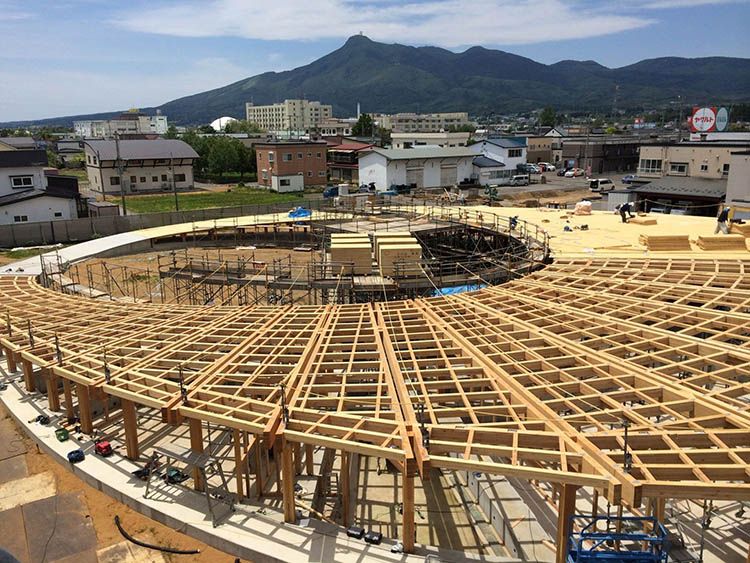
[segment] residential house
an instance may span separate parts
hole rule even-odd
[[[170,139],[155,139],[157,140],[85,141],[85,163],[90,189],[103,194],[111,194],[179,190],[194,188],[193,164],[199,156],[188,144],[180,140]]]
[[[0,151],[5,150],[31,150],[37,148],[37,142],[31,137],[0,137]]]
[[[74,122],[74,131],[77,136],[84,139],[111,139],[117,136],[121,137],[135,135],[164,135],[168,129],[168,123],[167,116],[161,114],[157,109],[157,115],[149,116],[142,114],[136,110],[132,110],[112,119],[104,120],[83,120]]]
[[[417,132],[413,133],[392,133],[391,138],[392,148],[397,149],[406,149],[419,146],[458,147],[462,147],[467,145],[471,134],[468,132],[442,132],[420,133]]]
[[[716,214],[727,193],[727,181],[723,179],[714,179],[665,176],[627,189],[622,189],[607,193],[607,206],[608,210],[614,210],[617,204],[627,201],[634,202],[636,210],[657,213],[678,214],[708,216],[712,216]]]
[[[359,181],[363,183],[374,183],[378,191],[388,190],[392,185],[412,185],[418,188],[429,188],[446,187],[475,180],[473,161],[477,154],[471,147],[418,147],[409,149],[388,149],[374,148],[359,153]]]
[[[634,172],[638,166],[639,154],[643,140],[629,136],[596,136],[592,135],[583,137],[568,137],[563,139],[562,146],[562,165],[566,168],[580,168],[586,170],[593,176],[616,172]]]
[[[558,140],[550,136],[538,135],[525,135],[527,142],[527,162],[534,163],[544,162],[553,164],[556,163],[553,152],[553,145],[558,144]]]
[[[79,205],[80,199],[76,177],[48,175],[44,172],[47,165],[47,155],[45,150],[37,149],[13,149],[0,151],[0,224],[12,224],[71,219],[79,217]]]
[[[506,174],[513,174],[519,164],[525,164],[527,161],[527,139],[524,137],[491,137],[487,139],[473,144],[469,148],[477,155],[483,155],[492,159],[505,165]]]
[[[327,144],[323,141],[277,141],[279,142],[260,143],[255,146],[259,185],[275,191],[301,191],[306,187],[323,185],[327,184]]]
[[[472,162],[476,179],[478,183],[486,186],[506,183],[515,172],[515,169],[509,168],[503,163],[487,156],[481,155],[475,157]]]
[[[337,142],[333,143],[329,143],[327,151],[327,161],[329,181],[333,183],[349,183],[355,185],[359,185],[359,154],[364,151],[370,150],[374,145],[350,139],[342,138],[337,137]]]

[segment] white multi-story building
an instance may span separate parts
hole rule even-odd
[[[403,149],[421,146],[454,147],[462,147],[467,145],[470,135],[468,132],[439,132],[435,133],[392,133],[391,136],[392,147],[396,149]]]
[[[517,165],[527,163],[527,139],[523,137],[499,137],[497,138],[492,138],[472,144],[469,148],[473,150],[477,155],[481,155],[502,163],[507,171],[511,173],[516,170]]]
[[[303,131],[308,132],[319,127],[321,123],[331,119],[333,114],[331,105],[325,105],[317,101],[298,99],[288,99],[283,102],[269,105],[255,105],[250,102],[246,103],[246,120],[258,124],[261,128],[270,131]]]
[[[406,113],[401,113],[389,115],[385,114],[376,114],[372,116],[379,127],[396,132],[437,132],[448,131],[455,128],[475,125],[469,119],[468,112],[451,112],[449,113],[432,113],[428,114]]]
[[[108,120],[87,120],[74,122],[74,130],[76,135],[84,139],[93,138],[112,139],[116,134],[123,135],[140,135],[151,134],[164,135],[168,129],[168,123],[167,116],[159,114],[151,116],[144,115],[137,112],[126,112],[115,118]]]

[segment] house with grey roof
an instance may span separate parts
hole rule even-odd
[[[199,155],[184,141],[173,139],[157,139],[155,140],[97,140],[85,141],[84,150],[86,167],[90,189],[104,194],[135,193],[192,189],[194,185],[193,166]]]
[[[447,187],[476,180],[473,161],[477,154],[469,147],[437,147],[433,146],[402,149],[391,149],[373,148],[359,153],[359,181],[366,184],[374,183],[378,191],[384,191],[395,185],[410,185],[417,188],[430,188]]]
[[[709,216],[715,215],[727,195],[727,180],[719,179],[669,176],[665,176],[645,183],[632,184],[630,187],[612,191],[607,193],[607,206],[608,210],[614,210],[618,204],[628,201],[634,203],[637,210],[641,211],[674,214]]]
[[[504,164],[507,170],[515,170],[518,165],[527,163],[527,139],[524,137],[491,137],[473,144],[469,148],[473,150],[476,155],[482,155]]]

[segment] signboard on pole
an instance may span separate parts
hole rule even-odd
[[[723,107],[719,108],[715,107],[694,107],[689,122],[691,132],[698,133],[724,131],[728,128],[729,117],[727,108]]]

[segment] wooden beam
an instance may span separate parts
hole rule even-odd
[[[71,381],[65,378],[62,378],[63,384],[63,391],[66,414],[67,419],[72,420],[75,416],[75,411],[73,403],[72,392],[72,385]]]
[[[295,483],[292,444],[285,440],[277,441],[280,445],[279,450],[282,458],[281,462],[282,468],[282,495],[283,503],[284,521],[288,523],[292,523],[296,522],[296,513],[294,493],[294,487]]]
[[[193,419],[188,419],[190,439],[190,446],[193,451],[197,453],[203,453],[204,447],[202,429],[202,421],[198,419]],[[194,487],[196,491],[204,491],[205,484],[199,470],[196,467],[193,471]]]
[[[76,383],[76,392],[78,399],[78,405],[79,417],[81,428],[84,433],[89,435],[93,433],[93,419],[91,407],[90,390],[88,386],[80,383]]]
[[[414,476],[405,471],[402,475],[402,504],[403,508],[402,521],[402,541],[405,553],[413,553],[415,542],[415,517],[414,494]]]
[[[21,359],[22,366],[24,382],[26,391],[30,393],[35,391],[35,384],[33,374],[33,366],[31,362],[26,359]]]
[[[60,400],[58,384],[58,379],[54,374],[52,370],[43,367],[43,373],[45,377],[48,405],[50,410],[54,412],[60,412]]]
[[[307,475],[314,475],[314,446],[310,444],[305,444],[305,459],[306,471]]]
[[[350,525],[351,517],[351,499],[350,495],[351,481],[351,469],[350,465],[351,455],[348,451],[341,451],[341,461],[339,485],[340,489],[339,493],[339,497],[341,508],[341,515],[342,525],[347,528]]]
[[[564,484],[560,486],[560,492],[558,504],[558,513],[556,543],[556,563],[566,563],[567,559],[568,545],[568,537],[570,530],[570,519],[575,513],[576,495],[579,487],[575,485]]]
[[[127,457],[132,460],[137,460],[139,457],[139,445],[137,423],[137,415],[135,403],[129,400],[121,399],[121,404],[122,410],[126,444]]]
[[[10,348],[4,348],[7,365],[8,373],[12,374],[17,371],[17,367],[16,356]]]
[[[265,442],[261,437],[255,443],[253,447],[255,454],[255,466],[256,488],[256,496],[259,501],[263,497],[265,481],[264,462],[264,457],[262,448]]]
[[[294,443],[293,445],[294,463],[295,471],[295,475],[301,475],[302,473],[301,443]]]

